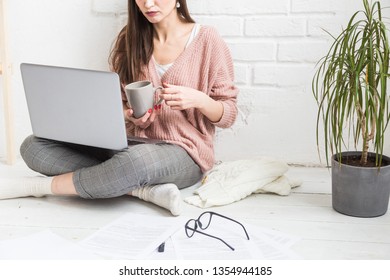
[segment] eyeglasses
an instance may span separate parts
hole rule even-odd
[[[196,219],[190,219],[185,225],[185,230],[186,234],[190,239],[194,234],[195,232],[208,236],[212,238],[220,240],[222,242],[232,250],[234,251],[235,249],[221,238],[208,234],[198,230],[198,228],[202,230],[204,230],[208,228],[211,222],[213,215],[224,218],[228,220],[232,221],[240,225],[243,229],[245,233],[248,240],[250,239],[248,234],[245,228],[242,224],[235,220],[217,213],[215,212],[213,212],[207,211],[203,213]]]

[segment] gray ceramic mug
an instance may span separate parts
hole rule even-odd
[[[133,111],[134,118],[139,118],[143,116],[149,109],[154,107],[154,106],[159,104],[162,100],[161,99],[155,103],[154,100],[156,100],[155,95],[159,89],[164,89],[160,86],[154,89],[150,81],[137,81],[126,85],[125,90],[128,102]]]

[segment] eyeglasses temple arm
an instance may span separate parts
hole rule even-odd
[[[222,215],[215,212],[208,212],[211,214],[216,215],[229,220],[234,222],[240,225],[243,229],[245,233],[248,240],[250,240],[249,236],[244,226],[239,222],[233,219]]]
[[[227,243],[222,239],[218,237],[202,232],[197,230],[191,229],[198,233],[205,235],[212,238],[220,240],[222,242],[232,250],[234,251],[235,249]]]

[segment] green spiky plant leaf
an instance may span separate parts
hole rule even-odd
[[[382,10],[380,0],[370,4],[367,0],[363,0],[364,9],[353,14],[347,26],[337,38],[332,36],[334,40],[328,53],[319,61],[312,83],[312,90],[319,106],[317,118],[316,138],[318,147],[320,146],[320,139],[321,123],[323,124],[324,140],[326,158],[329,166],[329,156],[336,154],[341,162],[341,153],[346,147],[352,138],[356,149],[360,148],[362,154],[360,162],[362,166],[366,165],[369,150],[373,149],[376,155],[376,167],[381,165],[383,152],[385,131],[390,118],[389,111],[389,98],[387,94],[387,80],[389,76],[389,43],[385,23],[382,18]]]

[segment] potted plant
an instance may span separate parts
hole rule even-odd
[[[334,40],[328,53],[319,61],[312,83],[312,90],[319,106],[317,118],[316,136],[318,147],[323,136],[327,162],[329,167],[329,156],[331,156],[332,176],[332,206],[337,211],[351,216],[366,217],[373,217],[385,214],[388,208],[390,192],[390,158],[383,154],[386,129],[390,119],[389,108],[389,97],[387,93],[387,80],[389,76],[389,43],[385,24],[382,18],[382,8],[379,0],[373,3],[363,0],[364,9],[353,14],[346,28]],[[319,127],[322,121],[323,130]]]

